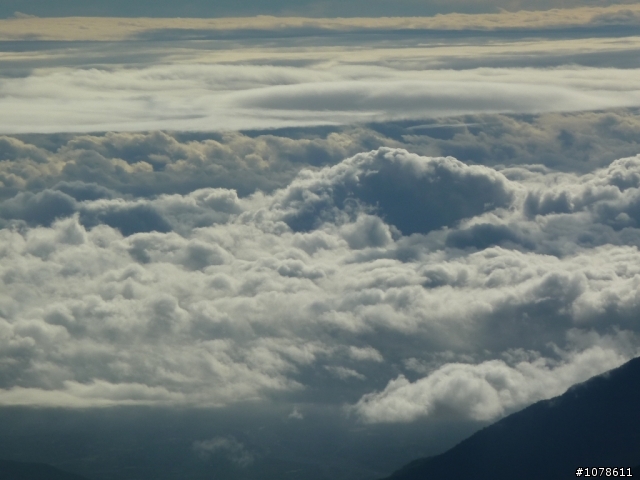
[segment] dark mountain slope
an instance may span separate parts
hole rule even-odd
[[[480,431],[443,454],[412,462],[390,476],[387,480],[513,480],[548,480],[576,478],[575,472],[578,467],[633,467],[640,463],[640,358],[636,358],[622,366],[573,387],[561,396],[537,403],[519,412],[515,413]]]
[[[0,479],[5,480],[87,480],[85,477],[65,472],[45,464],[35,463],[28,463],[0,460]]]

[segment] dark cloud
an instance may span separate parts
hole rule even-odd
[[[568,192],[560,192],[556,195],[549,193],[542,195],[537,192],[535,193],[530,193],[525,200],[525,213],[531,217],[540,214],[544,215],[552,213],[570,213],[573,208]]]
[[[55,185],[52,189],[60,191],[72,197],[77,201],[96,200],[106,198],[112,198],[117,195],[117,193],[95,183],[91,183],[87,184],[80,181],[66,182],[63,181]]]
[[[477,215],[489,210],[507,206],[511,203],[513,196],[506,179],[494,171],[481,167],[469,167],[452,158],[438,158],[426,159],[403,152],[382,149],[374,154],[359,155],[331,169],[322,171],[317,174],[305,173],[284,191],[281,205],[284,210],[294,210],[285,217],[285,221],[296,231],[307,231],[332,218],[334,209],[345,210],[356,208],[354,204],[361,204],[378,214],[389,223],[405,234],[426,233],[442,227],[455,225],[459,220]]]
[[[171,226],[153,206],[144,203],[140,204],[117,201],[112,203],[104,203],[96,202],[88,206],[78,203],[76,199],[92,200],[113,194],[109,190],[95,185],[89,185],[78,182],[71,183],[61,183],[56,190],[45,190],[36,194],[28,192],[22,192],[0,204],[0,217],[9,220],[21,220],[30,225],[50,226],[55,220],[71,216],[76,212],[80,212],[80,222],[85,226],[90,228],[100,224],[108,225],[119,230],[126,236],[136,233],[153,231],[168,232],[172,230]],[[68,195],[65,191],[73,195]]]
[[[24,192],[18,193],[15,197],[5,201],[0,204],[0,216],[6,219],[16,219],[23,220],[29,224],[49,226],[57,219],[69,216],[75,212],[76,208],[76,202],[71,196],[59,191],[44,190],[38,193]]]
[[[82,210],[80,217],[80,221],[87,227],[93,227],[99,224],[104,224],[117,229],[124,235],[128,236],[136,233],[157,231],[158,232],[168,232],[172,230],[171,226],[156,209],[151,206],[142,204],[138,205],[115,205],[102,209],[98,209]]]
[[[0,158],[4,161],[14,161],[28,159],[37,162],[47,162],[47,151],[33,145],[27,144],[17,139],[10,137],[2,136],[0,139]]]
[[[494,245],[519,246],[530,249],[535,248],[535,244],[519,233],[514,231],[505,225],[479,224],[466,229],[454,231],[447,235],[446,245],[450,247],[463,249],[468,248],[474,248],[482,250]]]

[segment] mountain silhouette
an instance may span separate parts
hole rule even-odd
[[[385,480],[548,480],[576,478],[576,470],[581,467],[624,467],[626,475],[631,467],[633,476],[640,477],[640,356],[617,368],[572,387],[561,396],[538,402],[483,429],[441,455],[412,461]]]
[[[0,460],[0,479],[5,480],[88,480],[84,477],[63,471],[48,465],[39,463],[31,463]]]

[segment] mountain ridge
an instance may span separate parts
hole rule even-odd
[[[88,480],[87,478],[79,475],[64,471],[47,464],[41,463],[23,462],[7,460],[0,460],[0,478],[3,480]]]

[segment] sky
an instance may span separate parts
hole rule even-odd
[[[344,2],[233,4],[202,2],[44,2],[6,1],[0,7],[0,160],[0,445],[13,459],[52,462],[96,478],[193,478],[215,471],[223,478],[286,478],[283,472],[302,471],[302,478],[376,479],[420,456],[438,454],[481,427],[639,355],[640,201],[640,8],[639,4],[494,2]],[[184,470],[157,469],[169,457]]]

